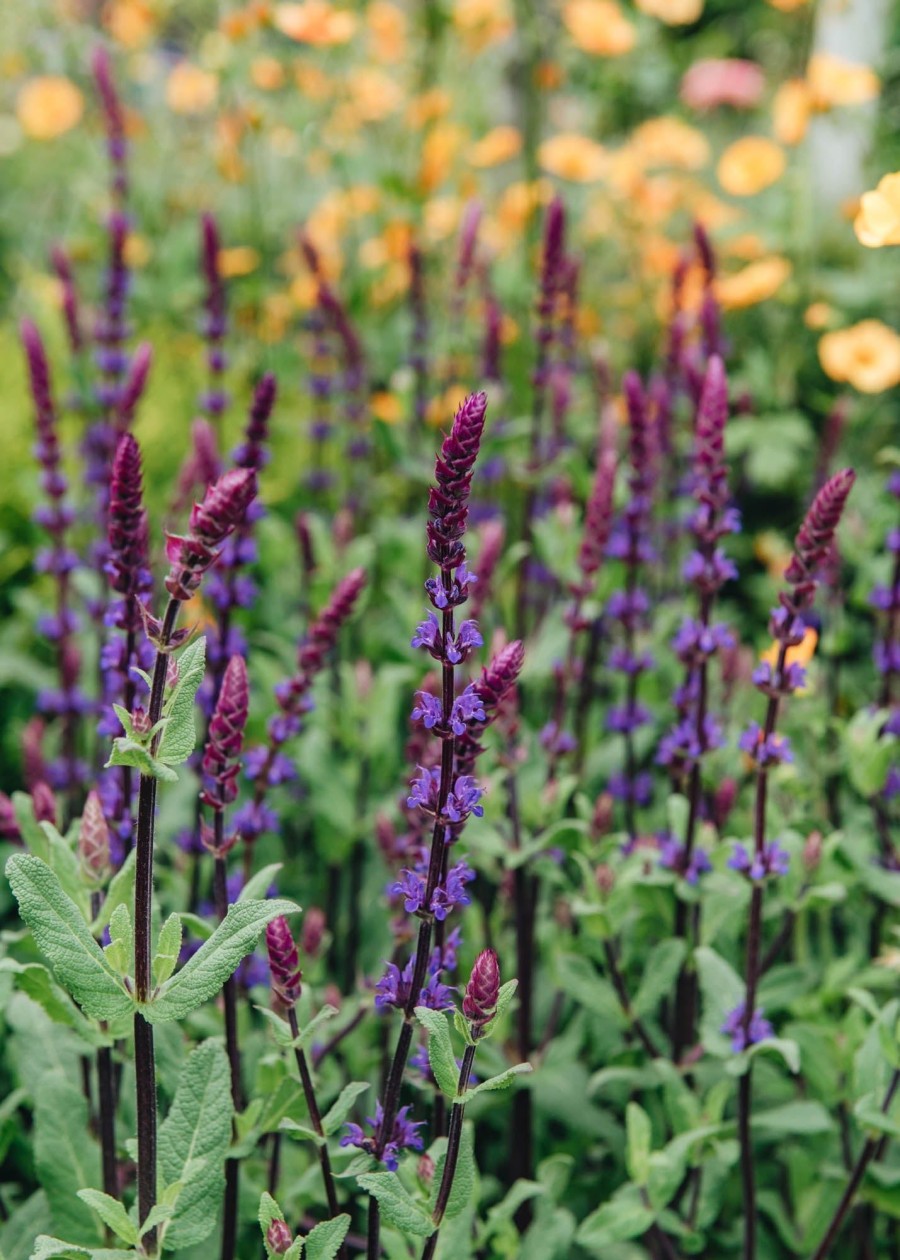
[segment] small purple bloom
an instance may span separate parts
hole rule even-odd
[[[762,1008],[755,1009],[749,1022],[749,1026],[745,1028],[745,1003],[743,999],[727,1016],[719,1031],[731,1036],[733,1053],[740,1053],[750,1045],[756,1044],[773,1036],[772,1024],[764,1018]]]
[[[441,700],[437,697],[423,691],[417,691],[416,696],[418,702],[412,711],[411,718],[414,722],[419,720],[429,730],[441,723],[443,713]]]
[[[774,733],[766,737],[757,722],[752,722],[738,740],[738,747],[752,757],[759,767],[765,768],[794,761],[788,738]]]

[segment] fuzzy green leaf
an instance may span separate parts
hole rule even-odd
[[[223,1049],[217,1041],[206,1041],[197,1047],[186,1061],[169,1114],[159,1131],[159,1160],[163,1178],[167,1184],[179,1181],[183,1183],[172,1220],[163,1236],[166,1250],[177,1250],[200,1243],[212,1232],[219,1218],[224,1184],[224,1163],[231,1140],[232,1114],[229,1064]],[[192,1176],[189,1161],[205,1161]]]
[[[131,1246],[136,1245],[139,1239],[139,1230],[130,1218],[123,1204],[104,1192],[93,1189],[80,1189],[77,1196],[98,1214],[100,1218],[122,1241]]]
[[[401,1182],[396,1173],[390,1172],[364,1173],[357,1177],[358,1184],[378,1200],[383,1219],[403,1233],[423,1238],[429,1237],[435,1230],[430,1216],[423,1207],[412,1198]]]
[[[311,1127],[299,1123],[288,1117],[284,1117],[278,1126],[279,1130],[298,1140],[308,1140],[319,1146],[326,1145],[326,1139],[318,1135]]]
[[[165,922],[160,930],[155,954],[152,961],[152,969],[155,982],[158,986],[164,984],[174,972],[177,965],[182,943],[182,926],[180,916],[174,912]]]
[[[127,905],[121,904],[113,911],[109,925],[110,943],[104,947],[104,954],[111,967],[121,976],[130,974],[133,968],[133,930],[130,912]]]
[[[305,1238],[307,1260],[333,1260],[339,1251],[350,1226],[350,1215],[342,1214],[317,1225]]]
[[[275,1220],[282,1220],[286,1219],[277,1201],[266,1192],[262,1192],[258,1212],[258,1219],[262,1234],[267,1257],[271,1260],[276,1254],[269,1246],[267,1237],[269,1228]],[[303,1247],[303,1238],[296,1238],[287,1253],[282,1253],[292,1259],[301,1255]]]
[[[645,1186],[649,1177],[652,1136],[651,1122],[645,1111],[635,1103],[628,1103],[626,1109],[626,1167],[631,1180],[641,1186]]]
[[[157,758],[167,765],[177,765],[186,761],[193,751],[196,743],[194,708],[195,695],[204,678],[206,642],[201,636],[184,649],[177,661],[179,676],[178,681],[164,709],[164,716],[168,719],[157,750]]]
[[[19,904],[21,916],[31,929],[38,947],[50,963],[58,980],[88,1014],[98,1019],[112,1020],[133,1010],[134,1006],[105,957],[74,902],[66,895],[53,871],[40,858],[16,853],[7,863],[6,874]]]
[[[527,1074],[533,1071],[532,1065],[528,1063],[521,1063],[513,1066],[501,1073],[485,1080],[467,1090],[462,1099],[456,1099],[456,1101],[467,1101],[481,1093],[509,1088],[517,1076]]]
[[[448,1221],[461,1213],[472,1200],[476,1177],[476,1170],[473,1145],[472,1126],[467,1123],[463,1127],[458,1160],[444,1216]],[[442,1143],[441,1152],[436,1161],[429,1210],[433,1212],[441,1183],[446,1159],[446,1144]]]
[[[332,1135],[341,1127],[350,1111],[356,1098],[361,1094],[370,1089],[370,1084],[366,1082],[351,1082],[343,1088],[340,1094],[322,1120],[322,1127],[325,1135]]]
[[[110,756],[104,768],[119,766],[128,766],[137,770],[142,775],[166,781],[177,781],[177,774],[164,763],[153,756],[144,745],[125,736],[114,739]]]
[[[280,899],[269,901],[248,901],[231,905],[225,918],[212,935],[189,960],[161,989],[158,995],[141,1009],[150,1023],[182,1019],[217,993],[245,956],[252,951],[262,930],[271,919],[298,911],[299,907],[291,901]]]
[[[627,1184],[609,1200],[591,1214],[581,1223],[576,1235],[577,1242],[589,1253],[599,1257],[614,1243],[628,1240],[644,1233],[653,1223],[654,1213],[643,1201],[637,1187]]]
[[[91,1046],[112,1045],[112,1039],[101,1031],[84,1015],[65,990],[57,984],[50,972],[42,963],[21,964],[7,958],[0,961],[0,972],[11,972],[15,977],[16,988],[38,1003],[54,1022],[73,1028]]]
[[[700,1032],[703,1045],[710,1052],[720,1057],[728,1057],[732,1054],[730,1041],[720,1030],[728,1013],[744,1000],[745,986],[743,980],[722,957],[710,948],[700,947],[694,953],[702,999]]]
[[[266,897],[269,888],[283,865],[282,863],[273,863],[266,866],[252,876],[242,888],[237,898],[237,902]]]
[[[134,1249],[128,1250],[84,1247],[42,1234],[36,1238],[29,1260],[50,1260],[54,1258],[61,1260],[134,1260]]]
[[[136,850],[132,848],[125,860],[110,882],[108,889],[97,916],[91,924],[92,935],[99,936],[108,925],[112,914],[119,905],[131,905],[133,901],[135,877]]]
[[[415,1011],[416,1017],[428,1033],[428,1053],[431,1069],[439,1088],[447,1098],[452,1099],[456,1096],[459,1074],[452,1046],[448,1022],[444,1013],[424,1007],[417,1007]]]
[[[98,1145],[89,1134],[87,1103],[79,1086],[59,1069],[40,1074],[34,1101],[34,1157],[39,1182],[47,1195],[50,1206],[53,1229],[79,1244],[101,1246],[104,1240],[104,1231],[90,1211],[76,1196],[80,1187],[100,1182],[100,1155]]]

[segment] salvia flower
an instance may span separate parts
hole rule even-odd
[[[669,833],[661,839],[659,847],[659,862],[662,867],[673,871],[684,878],[689,885],[696,885],[702,875],[708,873],[712,868],[708,854],[702,847],[693,845],[689,854],[686,846]]]
[[[764,1018],[763,1009],[758,1007],[754,1010],[748,1026],[745,1013],[745,1004],[742,1000],[738,1005],[729,1012],[719,1031],[732,1037],[732,1049],[734,1053],[740,1053],[749,1047],[773,1036],[773,1028],[769,1020]]]
[[[385,975],[375,984],[375,1008],[381,1011],[391,1007],[403,1010],[408,1004],[410,999],[415,968],[416,956],[412,956],[402,970],[394,963],[387,963]],[[429,960],[425,983],[421,989],[415,1004],[438,1010],[450,1009],[454,1004],[453,991],[440,981],[440,972],[446,966],[449,970],[450,964],[440,951],[434,950]]]
[[[793,755],[788,738],[773,732],[767,736],[757,722],[751,722],[739,738],[738,747],[750,756],[757,766],[767,768],[793,761]]]
[[[266,940],[273,991],[285,1006],[292,1007],[301,995],[301,975],[298,950],[287,921],[282,915],[268,923],[266,930]]]
[[[728,863],[728,867],[745,875],[752,881],[760,881],[767,877],[787,874],[790,866],[790,854],[776,841],[765,843],[761,853],[751,855],[743,844],[736,843]]]
[[[208,489],[202,503],[195,504],[190,516],[188,533],[184,536],[167,535],[167,555],[172,567],[164,583],[173,600],[188,601],[198,588],[204,574],[217,558],[222,544],[240,523],[256,492],[256,474],[250,469],[235,469],[226,473]]]
[[[51,249],[50,260],[60,286],[61,305],[70,348],[74,355],[78,355],[84,347],[84,334],[82,329],[78,295],[69,257],[61,246],[57,245]]]
[[[382,1145],[380,1156],[375,1135],[379,1135],[384,1119],[382,1103],[377,1100],[375,1116],[366,1118],[365,1123],[373,1129],[373,1136],[367,1135],[359,1124],[346,1122],[347,1133],[339,1140],[342,1147],[353,1146],[380,1159],[389,1171],[396,1171],[399,1165],[399,1156],[404,1149],[422,1150],[424,1141],[418,1131],[425,1122],[414,1122],[409,1115],[411,1108],[407,1106],[400,1108],[396,1115],[387,1141]]]
[[[217,223],[213,215],[205,213],[201,218],[201,268],[205,284],[204,303],[204,314],[201,325],[202,334],[206,342],[206,355],[210,386],[201,395],[200,406],[207,415],[217,421],[228,405],[228,395],[222,386],[222,380],[227,364],[224,342],[227,329],[225,287],[219,266],[220,241]]]
[[[471,1035],[475,1037],[481,1036],[495,1016],[500,986],[500,975],[498,959],[494,949],[485,949],[478,955],[473,966],[463,999],[463,1014],[469,1022]]]
[[[238,792],[239,759],[248,712],[248,681],[246,664],[242,656],[234,655],[229,661],[224,674],[215,709],[209,725],[208,737],[201,764],[204,782],[201,800],[212,809],[221,811],[236,799]]]
[[[483,430],[487,401],[483,392],[468,397],[460,406],[455,416],[450,434],[444,441],[435,466],[435,483],[430,492],[428,508],[430,518],[427,528],[427,555],[441,569],[446,591],[451,573],[455,568],[457,581],[464,588],[468,574],[463,577],[460,570],[465,564],[465,548],[462,541],[466,528],[471,480]]]
[[[286,1254],[294,1243],[294,1237],[286,1221],[280,1219],[276,1219],[271,1222],[266,1234],[266,1244],[269,1250],[277,1255]]]

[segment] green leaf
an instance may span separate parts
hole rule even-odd
[[[30,1260],[50,1260],[55,1257],[61,1260],[134,1260],[134,1249],[127,1250],[100,1248],[87,1248],[45,1235],[39,1235],[35,1241]]]
[[[307,1260],[332,1260],[336,1256],[342,1245],[350,1226],[350,1216],[345,1213],[317,1225],[305,1238]]]
[[[140,1233],[141,1237],[171,1219],[174,1214],[175,1206],[183,1184],[176,1182],[174,1185],[166,1188],[166,1197],[172,1195],[172,1202],[160,1202],[153,1207],[140,1227]]]
[[[476,1170],[473,1147],[472,1126],[466,1123],[463,1128],[457,1165],[454,1176],[444,1215],[445,1219],[451,1220],[462,1212],[473,1198],[476,1176]],[[446,1150],[436,1163],[432,1189],[432,1194],[435,1201],[442,1178],[446,1157]],[[434,1201],[430,1205],[433,1212]]]
[[[611,984],[600,976],[589,959],[576,954],[560,954],[555,961],[558,985],[561,989],[587,1010],[608,1020],[616,1027],[621,1027],[624,1019],[619,1001]]]
[[[104,954],[111,967],[121,976],[130,974],[133,968],[133,930],[130,912],[127,905],[121,904],[113,911],[109,925],[110,943],[104,947]]]
[[[34,1101],[34,1156],[38,1180],[48,1196],[54,1230],[79,1244],[103,1245],[104,1233],[93,1214],[76,1196],[80,1188],[100,1181],[100,1157],[98,1145],[89,1135],[87,1103],[79,1086],[59,1070],[41,1073]]]
[[[72,995],[87,1014],[99,1019],[112,1020],[133,1010],[134,1004],[107,961],[74,902],[65,893],[51,869],[40,858],[16,853],[7,864],[6,873],[19,905],[21,916],[31,929],[38,947],[51,964],[58,980]]]
[[[168,719],[157,750],[157,758],[167,765],[178,765],[187,760],[193,752],[196,742],[194,707],[195,695],[204,678],[206,642],[204,637],[200,637],[186,647],[177,660],[179,674],[178,681],[164,709],[164,716]]]
[[[702,1001],[701,1006],[700,1037],[705,1049],[719,1057],[728,1057],[732,1053],[730,1039],[721,1032],[721,1027],[730,1011],[743,1001],[745,990],[744,982],[727,962],[711,948],[701,947],[694,952]]]
[[[77,1196],[98,1214],[100,1218],[122,1241],[131,1246],[136,1245],[139,1239],[139,1232],[136,1225],[129,1217],[122,1203],[101,1191],[93,1189],[80,1189]]]
[[[343,1088],[340,1094],[322,1120],[322,1127],[325,1134],[330,1135],[336,1132],[344,1122],[351,1109],[356,1098],[361,1094],[369,1090],[371,1085],[367,1082],[351,1082]]]
[[[31,853],[49,863],[50,858],[48,838],[35,817],[33,801],[29,793],[21,792],[14,792],[11,798],[16,819],[24,842]]]
[[[652,1129],[650,1120],[645,1111],[635,1103],[628,1103],[626,1109],[626,1167],[631,1180],[641,1186],[646,1186],[650,1170],[650,1156],[652,1144]]]
[[[412,1198],[401,1182],[396,1173],[391,1172],[363,1173],[357,1177],[358,1184],[378,1200],[383,1219],[403,1233],[411,1234],[416,1237],[425,1238],[430,1236],[435,1228],[430,1216],[423,1207]]]
[[[885,710],[872,711],[861,708],[844,728],[845,764],[850,781],[855,789],[868,800],[883,788],[889,766],[895,755],[896,737],[881,734],[888,715]]]
[[[314,1038],[323,1026],[338,1014],[338,1008],[326,1003],[300,1030],[297,1037],[292,1040],[290,1046],[297,1048],[305,1048]]]
[[[176,974],[162,988],[155,998],[141,1008],[148,1022],[162,1022],[182,1019],[217,993],[245,956],[252,951],[262,930],[273,918],[297,912],[300,908],[291,901],[280,899],[269,901],[248,901],[230,906],[225,918],[212,935]]]
[[[153,975],[157,986],[164,984],[174,972],[177,965],[182,943],[182,926],[180,916],[174,912],[165,922],[161,928],[157,942],[156,952],[152,960]]]
[[[201,1242],[213,1231],[219,1218],[224,1185],[223,1167],[231,1140],[232,1110],[229,1064],[223,1048],[217,1041],[206,1041],[197,1047],[186,1061],[169,1114],[159,1130],[159,1164],[166,1184],[183,1182],[172,1220],[164,1234],[164,1248],[175,1251]],[[203,1165],[191,1176],[189,1162],[203,1159]]]
[[[86,1017],[62,987],[58,985],[47,968],[41,963],[20,964],[7,957],[0,962],[0,972],[11,972],[16,978],[16,988],[38,1003],[54,1022],[73,1028],[87,1042],[93,1046],[111,1045],[111,1038],[102,1032]]]
[[[754,1113],[750,1119],[753,1129],[772,1135],[812,1135],[832,1132],[835,1126],[834,1122],[826,1109],[821,1103],[810,1100],[798,1100],[781,1106]]]
[[[642,1200],[639,1189],[628,1184],[620,1190],[606,1203],[589,1215],[582,1223],[576,1233],[576,1241],[588,1251],[601,1257],[604,1250],[614,1243],[628,1240],[644,1233],[654,1222],[654,1213]]]
[[[467,1101],[480,1093],[509,1088],[517,1076],[531,1073],[533,1069],[531,1063],[521,1063],[510,1067],[501,1073],[481,1082],[467,1090],[462,1099],[458,1098],[454,1101]]]
[[[283,863],[274,863],[266,866],[252,876],[246,884],[242,887],[237,899],[238,903],[248,900],[263,898],[267,895],[268,889],[283,866]]]
[[[164,763],[153,757],[145,746],[125,736],[116,738],[113,742],[111,754],[104,768],[119,766],[128,766],[138,770],[141,775],[167,781],[177,781],[178,775]]]
[[[653,1014],[664,997],[671,996],[687,952],[686,941],[676,938],[662,941],[649,953],[643,968],[643,976],[633,1001],[634,1012],[641,1018]]]
[[[262,1192],[258,1212],[258,1219],[262,1234],[267,1257],[271,1260],[277,1255],[269,1246],[267,1237],[269,1229],[274,1221],[286,1219],[277,1201],[266,1192]],[[302,1252],[304,1239],[298,1237],[293,1242],[287,1253],[281,1253],[292,1259],[299,1256]]]
[[[725,1064],[725,1069],[730,1075],[739,1076],[748,1070],[752,1059],[760,1054],[773,1054],[781,1057],[791,1073],[796,1074],[800,1071],[800,1049],[795,1041],[776,1037],[769,1037],[752,1045],[740,1054],[733,1057]]]
[[[415,1015],[428,1034],[428,1053],[431,1069],[439,1088],[447,1098],[452,1099],[456,1096],[459,1072],[453,1051],[447,1018],[443,1012],[424,1007],[416,1007]]]
[[[315,1132],[313,1128],[295,1121],[289,1117],[284,1117],[278,1126],[278,1130],[298,1140],[308,1140],[319,1146],[326,1145],[326,1139]]]

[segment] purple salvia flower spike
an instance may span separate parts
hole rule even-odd
[[[83,871],[93,883],[102,884],[110,869],[110,833],[97,792],[92,790],[87,796],[79,828],[77,844],[79,860]]]
[[[200,797],[202,802],[217,811],[222,811],[237,798],[238,790],[239,761],[248,711],[249,694],[246,663],[241,655],[233,655],[229,661],[224,673],[215,708],[209,727],[208,737],[201,764],[204,781],[204,787]]]
[[[463,1014],[470,1024],[470,1030],[473,1037],[481,1036],[495,1015],[500,987],[500,976],[498,959],[494,949],[485,949],[476,958],[463,999]]]
[[[284,917],[278,917],[268,924],[266,930],[266,942],[270,966],[272,989],[285,1006],[293,1007],[301,995],[301,975],[298,950],[287,921]]]
[[[188,601],[198,588],[204,574],[218,556],[221,545],[241,522],[256,493],[256,474],[250,469],[235,469],[226,473],[208,489],[202,503],[195,504],[190,517],[188,533],[184,536],[167,535],[167,556],[172,566],[165,582],[166,588],[174,600]]]

